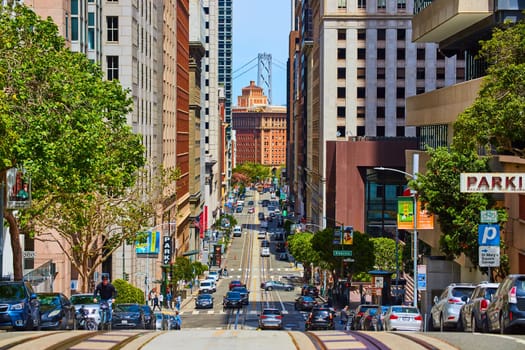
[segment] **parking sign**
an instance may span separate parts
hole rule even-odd
[[[478,225],[478,244],[481,246],[500,246],[500,229],[499,225],[483,224]]]

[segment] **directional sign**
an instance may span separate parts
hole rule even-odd
[[[498,221],[498,214],[496,210],[484,210],[480,212],[480,219],[482,223],[497,223]]]
[[[500,267],[500,246],[483,246],[479,245],[479,267]]]
[[[499,225],[481,224],[478,227],[478,242],[479,246],[500,246],[500,229]]]
[[[355,259],[351,258],[347,258],[343,259],[343,262],[355,262]]]
[[[344,256],[352,256],[352,251],[350,250],[333,250],[333,256],[339,257]]]

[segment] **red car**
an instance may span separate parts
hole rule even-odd
[[[250,207],[248,210],[248,214],[251,214],[255,212],[255,208],[254,207]]]
[[[245,285],[239,280],[232,280],[229,284],[229,290],[231,291],[233,288],[238,287],[244,287]]]

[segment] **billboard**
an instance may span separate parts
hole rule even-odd
[[[7,170],[7,198],[6,209],[12,210],[28,208],[31,206],[31,182],[29,177],[25,175],[25,171],[15,168],[11,168]]]
[[[525,192],[525,173],[460,173],[460,191],[470,193],[474,192],[481,193],[521,193]]]
[[[398,229],[409,230],[414,230],[414,223],[413,219],[414,213],[414,197],[400,196],[398,199],[398,204],[397,221]],[[426,210],[422,209],[422,205],[420,201],[417,201],[417,213],[416,222],[418,230],[427,229],[434,229],[434,216]]]
[[[160,231],[147,231],[147,240],[144,242],[136,242],[135,246],[136,254],[158,254],[160,249]]]

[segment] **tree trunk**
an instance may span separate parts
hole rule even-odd
[[[22,252],[19,235],[19,230],[18,223],[12,211],[8,210],[4,211],[4,215],[9,225],[9,229],[11,241],[11,245],[13,257],[13,268],[14,280],[23,280],[22,256]]]

